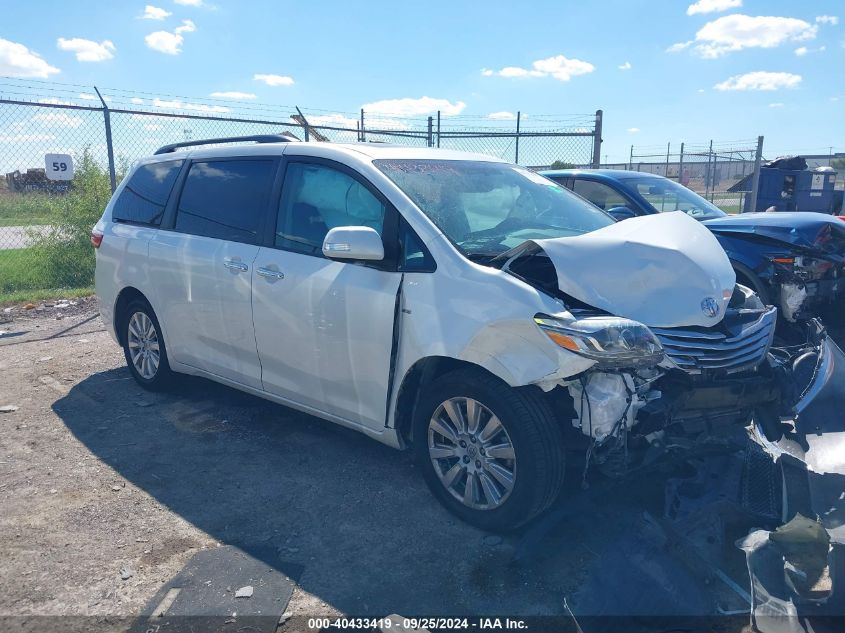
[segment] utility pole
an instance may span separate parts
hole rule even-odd
[[[103,109],[106,139],[107,153],[111,192],[114,192],[116,188],[116,176],[113,149],[112,134],[110,122],[110,111],[104,99],[95,85],[94,89],[101,102]]]
[[[594,144],[593,146],[592,163],[591,167],[596,168],[599,166],[600,160],[600,153],[602,141],[603,110],[597,110],[595,114]]]
[[[761,165],[764,136],[758,136],[758,141],[755,155],[754,170],[752,178],[752,188],[750,196],[749,212],[755,212],[757,209],[757,205],[759,186],[759,181]]]

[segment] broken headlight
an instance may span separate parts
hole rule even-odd
[[[597,361],[600,367],[611,368],[655,366],[663,360],[664,352],[660,343],[648,327],[638,322],[628,319],[610,316],[588,317],[568,322],[538,313],[535,317],[535,322],[548,337],[559,346],[578,354]]]

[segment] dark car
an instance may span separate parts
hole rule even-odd
[[[830,215],[808,212],[751,213],[737,215],[727,214],[699,195],[676,182],[661,176],[641,172],[618,170],[551,170],[540,173],[577,193],[619,220],[667,211],[682,211],[706,225],[715,235],[729,256],[739,283],[753,288],[766,303],[780,306],[783,316],[789,320],[803,319],[817,316],[820,309],[845,294],[845,223]]]

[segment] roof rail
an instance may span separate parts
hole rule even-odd
[[[270,134],[268,135],[254,135],[234,137],[227,137],[187,141],[165,145],[156,150],[154,154],[158,155],[167,153],[171,153],[181,148],[213,144],[226,143],[233,143],[253,141],[257,143],[267,143],[290,142],[291,138],[281,134]]]

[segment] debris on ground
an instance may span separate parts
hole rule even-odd
[[[123,568],[120,572],[121,579],[125,581],[126,580],[130,579],[134,575],[134,571],[130,568]]]
[[[250,598],[253,594],[254,589],[252,585],[248,585],[238,589],[235,594],[235,598]]]
[[[0,406],[0,413],[11,413],[16,411],[20,408],[19,407],[15,405],[4,405]]]

